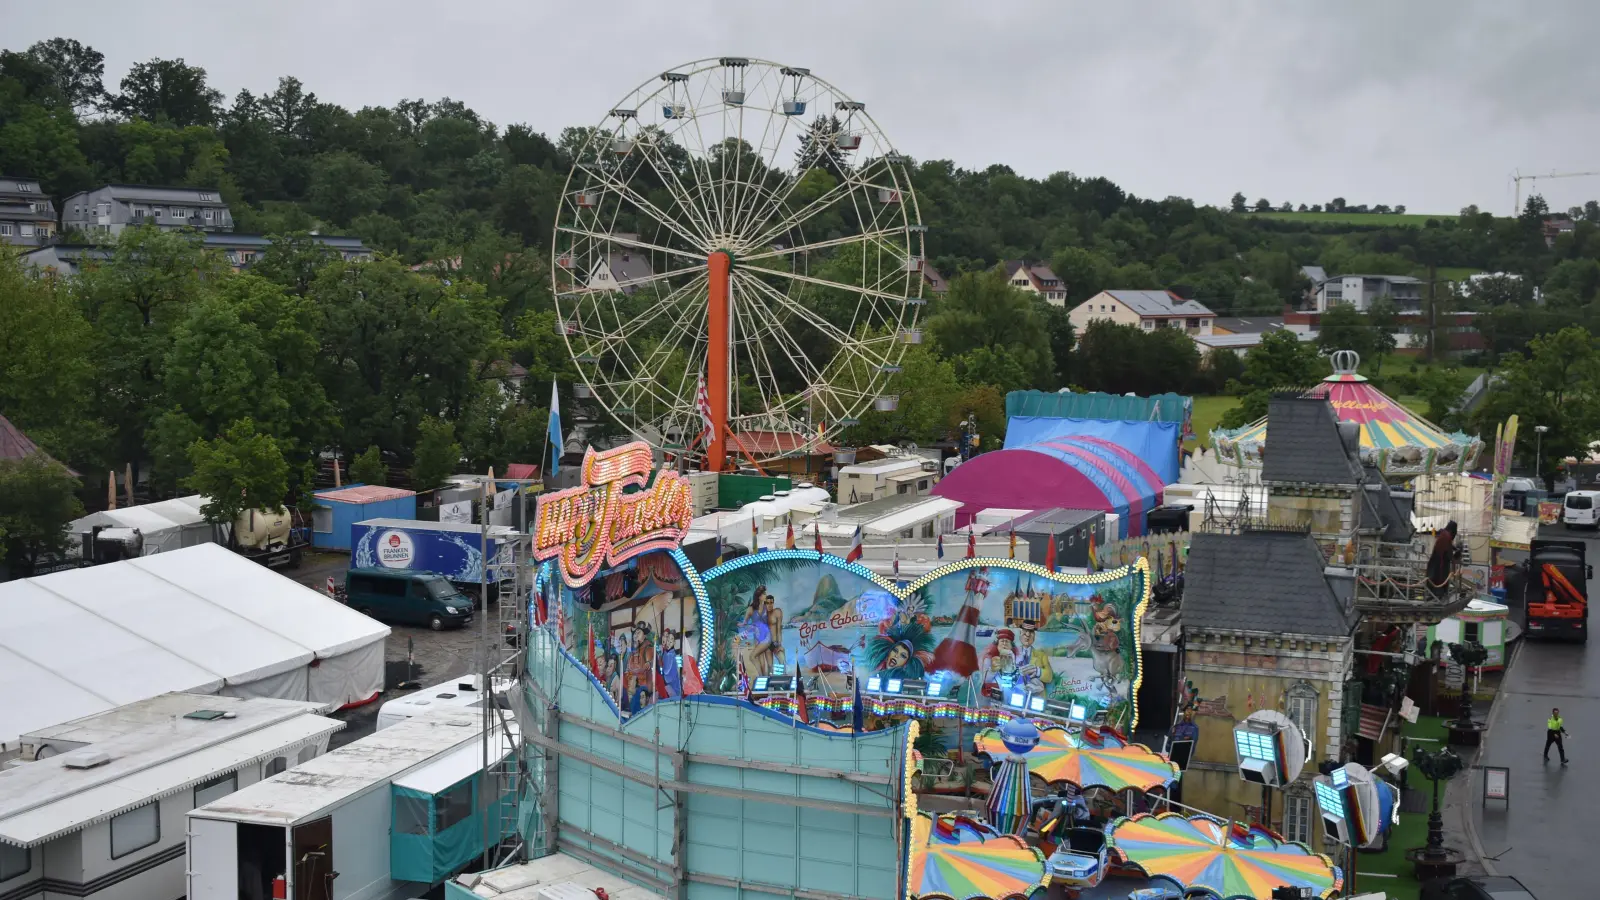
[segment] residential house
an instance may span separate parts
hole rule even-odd
[[[1367,312],[1378,298],[1388,297],[1400,313],[1421,312],[1424,282],[1413,276],[1357,274],[1331,276],[1316,286],[1313,293],[1315,310],[1325,312],[1333,305],[1342,303],[1352,305],[1361,312]]]
[[[591,273],[586,286],[591,290],[613,290],[632,295],[642,284],[653,278],[655,274],[647,256],[639,250],[624,249],[610,254],[604,262],[598,265]]]
[[[0,175],[0,244],[9,244],[27,247],[39,246],[47,243],[56,230],[56,213],[51,199],[42,193],[38,180],[23,177]]]
[[[1045,264],[1020,260],[1008,260],[1003,263],[1006,276],[1010,284],[1017,289],[1042,296],[1050,305],[1061,307],[1065,306],[1067,288],[1058,276]]]
[[[1575,222],[1571,217],[1564,215],[1553,215],[1545,218],[1542,224],[1542,233],[1547,247],[1553,247],[1556,240],[1560,235],[1573,233],[1575,229]]]
[[[64,199],[61,211],[62,229],[75,229],[87,234],[119,235],[125,228],[150,224],[162,229],[194,228],[206,231],[232,231],[233,221],[229,208],[216,191],[197,188],[110,184],[91,191],[81,192]]]
[[[1217,317],[1212,322],[1212,335],[1195,335],[1194,339],[1203,353],[1215,349],[1225,349],[1241,355],[1259,344],[1264,336],[1278,332],[1286,332],[1294,334],[1303,342],[1314,340],[1317,336],[1315,332],[1292,328],[1286,323],[1285,316],[1254,316],[1250,317]]]
[[[1291,530],[1247,530],[1233,534],[1199,533],[1191,541],[1184,572],[1185,584],[1182,605],[1183,674],[1194,694],[1181,713],[1195,744],[1181,786],[1183,802],[1190,806],[1223,812],[1261,804],[1263,792],[1238,774],[1233,727],[1257,710],[1279,710],[1295,723],[1305,735],[1313,757],[1295,781],[1277,791],[1270,825],[1288,838],[1321,847],[1320,826],[1311,785],[1319,760],[1343,760],[1346,738],[1345,697],[1355,660],[1355,634],[1359,619],[1348,571],[1330,570],[1312,536]]]
[[[1155,290],[1104,290],[1072,309],[1068,317],[1080,336],[1091,321],[1108,319],[1116,323],[1135,325],[1149,331],[1159,328],[1177,328],[1192,336],[1211,336],[1214,332],[1214,313],[1198,301],[1184,299],[1169,291]]]
[[[933,294],[942,296],[948,292],[949,286],[947,279],[930,263],[922,259],[919,264],[925,290]]]
[[[114,251],[110,246],[91,244],[52,244],[24,253],[22,257],[27,266],[41,273],[70,277],[79,273],[83,267],[110,259]],[[235,271],[246,270],[271,247],[271,240],[263,235],[212,232],[202,236],[203,249],[219,252]],[[372,258],[372,251],[359,238],[339,236],[313,235],[311,239],[334,251],[347,261],[366,261]]]

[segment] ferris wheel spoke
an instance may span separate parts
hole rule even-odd
[[[705,238],[690,231],[681,225],[650,201],[621,181],[603,171],[590,166],[579,166],[609,189],[616,192],[619,197],[673,232],[681,239],[696,247],[704,246]]]
[[[651,167],[685,215],[694,219],[702,234],[709,236],[715,232],[709,217],[709,211],[701,204],[696,202],[680,179],[676,170],[666,158],[660,155],[660,148],[655,146],[654,141],[644,145],[641,155]],[[701,246],[706,242],[702,239]]]
[[[703,291],[709,277],[701,274],[653,303],[643,312],[626,322],[622,322],[622,315],[614,308],[610,321],[620,323],[596,334],[593,338],[601,343],[597,346],[611,352],[617,347],[625,348],[637,363],[643,363],[635,349],[635,343],[648,325],[657,319],[672,312],[681,306],[685,300],[693,298]],[[686,310],[684,315],[677,319],[668,330],[669,336],[681,331],[692,317],[693,310]]]
[[[759,320],[765,334],[769,335],[789,360],[804,383],[802,393],[811,396],[827,393],[852,393],[855,400],[864,399],[865,394],[854,391],[844,392],[838,384],[830,386],[823,370],[817,367],[796,337],[790,333],[778,316],[769,315]],[[761,292],[761,286],[757,283],[749,286],[756,292]],[[740,277],[752,282],[757,281],[747,276]]]
[[[599,288],[577,288],[562,292],[567,296],[578,297],[613,294],[628,288],[637,290],[661,281],[707,270],[707,264],[703,262],[693,266],[659,273],[618,283],[615,287]]]
[[[896,245],[879,243],[883,238],[904,233],[904,228],[883,228],[878,230],[837,238],[824,240],[796,246],[765,251],[741,256],[741,263],[764,259],[794,255],[834,247],[856,244],[872,244],[894,250]]]
[[[757,272],[771,276],[779,277],[841,291],[845,293],[870,296],[897,303],[904,303],[907,299],[905,294],[888,292],[872,287],[864,287],[845,284],[801,273],[791,272],[751,265],[741,262],[739,267],[748,272]],[[786,297],[782,292],[776,292]]]
[[[803,319],[827,336],[840,350],[860,357],[876,366],[886,365],[888,361],[887,355],[871,355],[862,351],[878,342],[852,335],[827,320],[772,286],[747,274],[746,281],[787,310]]]
[[[804,178],[805,172],[797,170],[790,176],[786,178],[787,183],[785,191],[771,191],[772,196],[754,212],[749,222],[749,227],[753,228],[769,218],[786,203],[800,180]],[[833,96],[832,92],[813,79],[811,94],[806,97],[804,101],[809,107],[821,96]],[[782,145],[782,133],[779,139],[773,146],[771,166],[776,166],[777,154]],[[792,117],[785,116],[785,128]]]
[[[751,243],[757,246],[763,245],[783,234],[789,230],[823,212],[836,203],[856,193],[857,189],[865,190],[870,188],[870,184],[855,171],[846,170],[842,180],[820,196],[776,222]],[[793,191],[793,186],[782,202],[787,203]]]
[[[651,250],[693,260],[701,260],[705,258],[700,254],[648,242],[639,239],[613,233],[599,232],[566,225],[557,225],[556,230],[562,233],[589,238],[598,242],[602,242],[640,249]]]

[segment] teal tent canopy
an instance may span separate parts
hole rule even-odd
[[[1183,428],[1183,433],[1188,434],[1193,398],[1170,393],[1147,397],[1116,395],[1098,392],[1086,393],[1028,391],[1010,391],[1006,397],[1006,414],[1008,419],[1019,416],[1057,418],[1092,419],[1115,421],[1155,421],[1179,423]]]
[[[490,847],[500,842],[503,822],[515,807],[516,797],[499,795],[494,774],[482,772],[483,748],[478,742],[470,742],[395,780],[392,785],[391,878],[427,884],[440,884],[482,855],[485,849],[483,829],[487,811]]]

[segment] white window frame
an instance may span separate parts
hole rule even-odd
[[[1310,845],[1312,839],[1313,825],[1312,818],[1314,805],[1312,796],[1297,783],[1289,788],[1285,794],[1283,829],[1283,836],[1291,841],[1297,841]]]
[[[1317,744],[1317,731],[1319,696],[1316,687],[1309,682],[1301,680],[1290,686],[1285,695],[1285,713],[1304,733],[1308,752],[1314,752]]]
[[[204,210],[204,216],[205,220],[209,222],[213,220],[214,210],[208,208]]]
[[[193,808],[199,808],[229,795],[238,790],[238,772],[228,772],[198,784],[193,790]],[[214,789],[225,786],[227,789],[219,792]]]
[[[164,217],[164,211],[162,207],[152,207],[152,217],[160,219]]]
[[[29,183],[17,182],[17,192],[26,193],[34,192],[35,188],[33,184]]]
[[[12,236],[13,232],[13,227],[11,223],[0,223],[0,236]]]
[[[33,223],[22,223],[19,228],[20,236],[27,237],[33,237],[35,230]]]
[[[198,197],[202,201],[214,201],[218,198],[215,193],[201,192]]]
[[[0,883],[23,875],[31,870],[31,849],[0,843]]]
[[[111,818],[109,833],[110,855],[113,860],[125,857],[159,843],[160,839],[160,801],[153,801]],[[135,845],[122,847],[119,853],[118,836],[119,821],[127,823],[122,826],[125,831],[138,827],[143,823],[130,817],[142,817],[147,815],[152,816],[154,827],[153,835],[148,840]],[[136,834],[125,839],[131,842],[143,839]]]

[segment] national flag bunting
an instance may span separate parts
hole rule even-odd
[[[1098,565],[1095,540],[1092,531],[1089,536],[1087,560],[1087,568],[1090,573],[1096,572]]]
[[[704,372],[699,373],[695,399],[695,406],[702,422],[702,431],[699,436],[700,441],[709,441],[714,426]]]
[[[969,531],[966,552],[966,558],[975,558],[975,532],[973,532],[969,525]]]
[[[942,534],[940,534],[937,539],[936,550],[937,558],[942,559],[944,556],[944,548]]]
[[[850,548],[845,558],[847,562],[852,562],[860,560],[863,554],[863,532],[859,525],[853,534]]]
[[[1056,543],[1055,536],[1051,535],[1047,546],[1045,562],[1044,563],[1045,567],[1053,573],[1056,569]]]
[[[791,520],[787,525],[786,529],[785,546],[786,550],[796,550],[796,542],[794,528]]]
[[[1017,538],[1013,524],[1009,538],[1009,550],[1010,558],[1014,560],[1016,558],[1017,542]]]
[[[551,447],[552,457],[549,472],[553,479],[559,473],[559,464],[564,448],[564,441],[561,430],[559,403],[559,395],[557,389],[557,383],[553,378],[551,400],[547,430],[547,434]]]
[[[814,548],[817,553],[822,554],[824,550],[822,539],[820,533],[820,525],[814,521]]]
[[[759,525],[758,527],[759,518],[753,513],[751,521],[751,538],[750,553],[758,552],[759,548]]]

